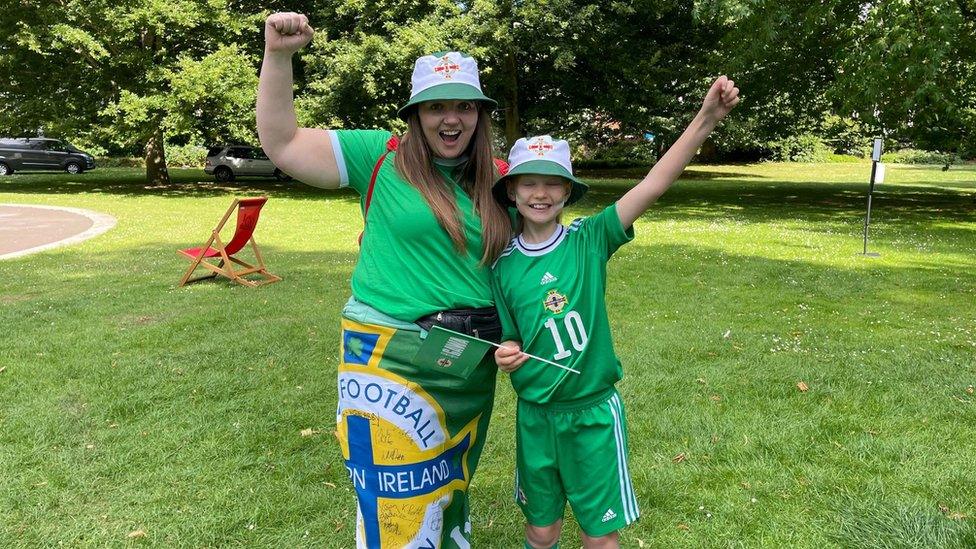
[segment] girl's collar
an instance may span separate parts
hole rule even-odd
[[[557,222],[552,233],[548,238],[541,242],[537,243],[529,243],[524,240],[524,232],[517,237],[518,246],[525,252],[543,252],[559,241],[565,233],[565,227]]]

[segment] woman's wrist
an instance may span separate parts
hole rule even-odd
[[[295,52],[296,51],[284,51],[266,46],[263,58],[278,62],[291,62],[291,59]]]

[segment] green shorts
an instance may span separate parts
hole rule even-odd
[[[607,535],[635,521],[639,512],[628,469],[626,423],[622,401],[616,389],[569,410],[556,404],[537,405],[519,399],[517,409],[517,462],[515,498],[530,525],[547,526],[562,518],[568,500],[583,532],[592,537]]]

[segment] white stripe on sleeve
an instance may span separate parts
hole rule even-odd
[[[333,152],[340,178],[340,188],[347,187],[349,183],[348,174],[342,151],[338,137],[334,130],[327,130],[332,146]]]

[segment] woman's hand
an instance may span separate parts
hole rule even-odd
[[[708,91],[704,99],[700,114],[704,116],[706,120],[712,123],[716,123],[724,118],[739,102],[739,91],[734,82],[726,76],[722,75],[716,79]]]
[[[495,355],[496,363],[501,370],[507,373],[510,373],[516,370],[529,359],[529,356],[520,350],[520,343],[516,341],[505,341],[500,344],[501,346],[496,348]]]
[[[280,53],[290,56],[308,44],[312,39],[314,32],[305,15],[292,12],[281,12],[270,15],[267,19],[265,25],[265,40],[267,52]]]

